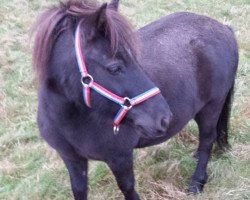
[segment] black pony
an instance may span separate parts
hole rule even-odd
[[[38,120],[39,129],[42,136],[58,153],[63,160],[70,174],[72,188],[75,199],[87,199],[87,168],[89,159],[101,160],[107,163],[115,176],[119,187],[127,200],[138,200],[139,197],[134,188],[133,160],[132,155],[133,149],[153,145],[167,140],[183,128],[193,117],[199,126],[200,136],[200,142],[197,152],[198,164],[189,186],[189,192],[198,193],[202,191],[203,186],[207,180],[206,167],[213,144],[216,140],[221,148],[228,146],[227,137],[227,132],[231,98],[238,61],[238,51],[233,32],[227,27],[210,18],[189,13],[177,13],[161,19],[139,30],[137,39],[129,24],[118,12],[118,0],[114,0],[109,4],[104,4],[100,7],[95,3],[88,1],[76,1],[70,0],[44,12],[37,23],[35,43],[33,56],[39,79],[39,97]],[[77,27],[80,27],[81,48],[87,69],[91,77],[87,80],[82,79],[83,85],[91,85],[92,79],[113,93],[122,97],[135,97],[156,86],[160,88],[161,93],[131,108],[121,122],[119,134],[114,134],[112,130],[113,118],[121,106],[102,96],[95,91],[91,89],[91,109],[84,103],[80,72],[78,68],[77,57],[75,50],[75,34]],[[123,108],[130,108],[133,101],[124,102]]]

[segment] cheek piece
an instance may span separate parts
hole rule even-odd
[[[91,106],[90,93],[91,89],[103,96],[107,98],[115,103],[119,104],[121,107],[114,119],[114,127],[113,129],[115,135],[119,132],[119,126],[121,122],[129,110],[134,106],[135,106],[160,93],[159,87],[155,87],[137,96],[132,98],[126,97],[121,97],[117,95],[95,82],[93,78],[88,72],[85,63],[82,51],[81,45],[80,28],[80,23],[77,27],[75,34],[75,46],[76,56],[80,73],[81,73],[81,81],[83,88],[84,103],[90,108],[91,108]]]

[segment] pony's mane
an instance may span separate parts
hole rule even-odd
[[[75,23],[94,14],[100,7],[97,2],[88,0],[66,0],[65,2],[61,2],[58,6],[51,7],[41,14],[33,28],[33,32],[36,32],[36,35],[34,43],[33,56],[33,64],[36,70],[39,79],[41,80],[44,75],[46,67],[50,58],[51,53],[55,42],[60,33],[69,27],[59,26],[66,18],[70,19],[71,23]],[[110,49],[112,54],[115,55],[117,52],[119,44],[129,49],[136,57],[138,52],[136,44],[137,44],[136,38],[132,27],[125,18],[112,8],[108,6],[105,13],[105,35],[109,38],[110,44]],[[84,23],[81,25],[84,26]]]

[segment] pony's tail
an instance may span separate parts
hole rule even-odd
[[[234,81],[228,93],[222,110],[217,124],[217,136],[216,141],[217,139],[218,148],[223,151],[229,149],[230,147],[230,145],[228,141],[228,133],[230,117],[232,104],[234,92],[234,87],[235,83]],[[233,53],[234,61],[234,67],[235,73],[236,73],[238,66],[239,57],[238,46],[237,42],[235,38],[234,32],[231,27],[227,26],[232,34],[231,36],[232,38]]]
[[[231,106],[234,92],[234,83],[227,95],[224,105],[219,118],[217,125],[217,138],[216,138],[218,146],[219,149],[224,151],[230,148],[230,145],[228,141],[228,133],[230,117],[231,110]]]

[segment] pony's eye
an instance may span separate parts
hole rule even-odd
[[[117,75],[121,73],[122,71],[122,67],[119,65],[114,65],[107,68],[107,69],[109,73],[113,75]]]

